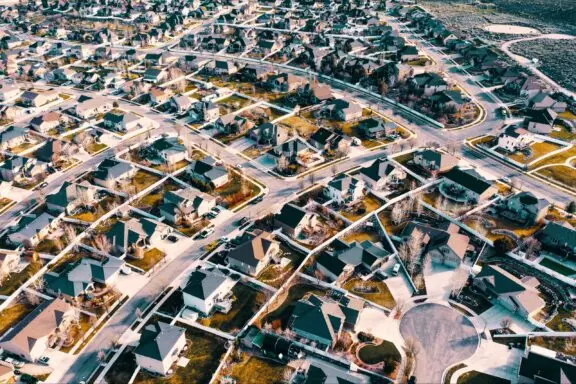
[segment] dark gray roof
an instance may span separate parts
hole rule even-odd
[[[176,344],[185,333],[185,329],[162,322],[157,322],[146,326],[142,332],[139,344],[133,353],[161,361],[172,352],[172,350]]]
[[[196,270],[190,274],[187,285],[183,288],[183,292],[203,300],[207,298],[223,284],[228,278],[228,277],[219,272],[206,270]]]

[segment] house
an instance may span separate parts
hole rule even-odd
[[[167,76],[167,72],[166,71],[162,69],[153,68],[149,68],[144,71],[143,77],[144,81],[156,84],[160,83],[164,80],[165,80]]]
[[[192,122],[198,122],[202,121],[206,122],[216,120],[220,115],[220,110],[219,106],[214,103],[210,101],[198,101],[193,104],[189,110],[189,115],[192,119]]]
[[[547,212],[551,202],[545,199],[540,199],[530,192],[524,191],[510,197],[503,201],[497,206],[498,214],[510,220],[525,226],[532,226],[543,219]]]
[[[243,81],[252,82],[259,82],[265,80],[271,72],[269,68],[265,67],[257,66],[253,64],[248,64],[241,69],[239,73],[240,77]]]
[[[498,137],[498,147],[503,149],[511,153],[513,153],[527,149],[535,140],[534,135],[526,129],[518,126],[507,126],[503,131]]]
[[[305,359],[303,363],[296,374],[297,382],[303,384],[333,383],[350,384],[367,384],[371,382],[369,378],[358,373],[337,365],[318,359],[309,358]]]
[[[338,204],[343,204],[352,205],[365,195],[365,184],[363,180],[355,177],[344,174],[341,174],[329,182],[324,190],[324,194],[330,199],[333,200]]]
[[[59,190],[46,196],[47,211],[57,214],[64,213],[71,215],[78,208],[82,206],[90,206],[95,200],[95,194],[96,190],[87,180],[79,183],[73,183],[66,181],[61,185]]]
[[[407,173],[400,167],[386,159],[377,159],[370,165],[360,169],[360,176],[367,187],[373,190],[380,191],[391,185],[395,185],[406,179]]]
[[[153,105],[156,105],[161,104],[167,101],[168,101],[171,96],[171,92],[168,88],[164,88],[154,87],[150,89],[148,93],[150,100]]]
[[[400,235],[405,241],[418,235],[422,240],[422,255],[428,255],[431,261],[437,264],[445,265],[451,267],[457,267],[462,263],[469,245],[469,237],[459,233],[460,229],[456,224],[452,223],[442,224],[434,227],[427,224],[415,222],[414,221],[407,224]]]
[[[406,45],[403,47],[398,51],[397,50],[397,55],[400,61],[404,63],[404,62],[408,62],[412,61],[417,60],[420,58],[419,52],[417,47],[413,45]]]
[[[414,155],[413,162],[420,167],[425,170],[431,173],[445,173],[453,168],[458,165],[459,159],[449,154],[430,149],[426,149],[418,151]]]
[[[527,127],[528,131],[535,133],[542,134],[549,134],[552,130],[556,119],[558,115],[554,110],[550,109],[544,109],[540,110],[536,110],[530,111],[527,115],[525,119],[525,123]]]
[[[198,269],[192,272],[189,277],[182,290],[184,305],[197,311],[206,316],[210,315],[214,311],[220,311],[226,313],[231,309],[231,303],[232,289],[236,283],[235,281],[217,269],[204,268],[206,269]]]
[[[193,160],[188,167],[187,170],[188,175],[194,180],[198,182],[207,184],[217,188],[229,182],[229,178],[228,173],[225,167],[217,164],[217,161],[211,157],[207,156],[199,160]]]
[[[50,130],[58,128],[61,124],[68,120],[64,115],[59,112],[55,111],[51,111],[44,114],[36,116],[32,119],[30,123],[33,129],[41,133],[45,134],[49,132]]]
[[[59,95],[57,91],[53,90],[54,91],[45,91],[41,92],[33,91],[25,91],[20,97],[22,104],[27,107],[38,107],[43,106],[59,99]]]
[[[299,155],[310,148],[299,138],[293,138],[279,145],[272,148],[267,152],[267,156],[278,164],[279,159],[283,157],[287,159],[290,163],[296,162]]]
[[[147,118],[137,115],[131,112],[117,111],[110,111],[105,114],[103,118],[103,125],[108,128],[118,132],[125,133],[145,128],[151,127],[158,124]]]
[[[214,127],[219,131],[227,134],[238,133],[242,133],[246,131],[251,128],[252,124],[249,120],[241,116],[232,113],[219,117],[214,123]]]
[[[106,113],[113,109],[113,104],[111,100],[104,97],[95,97],[93,98],[88,98],[84,100],[79,102],[74,108],[74,114],[79,117],[83,119],[89,119],[101,114]]]
[[[18,98],[24,92],[15,84],[13,84],[3,83],[1,88],[0,89],[0,100],[1,102],[5,102]]]
[[[53,229],[57,227],[59,220],[55,217],[45,212],[43,212],[38,215],[27,215],[22,217],[15,226],[9,229],[8,240],[11,244],[19,246],[35,246]]]
[[[336,281],[343,282],[355,272],[362,273],[368,273],[375,270],[386,258],[390,253],[381,247],[368,240],[359,243],[355,241],[349,244],[336,240],[340,243],[337,251],[320,253],[316,261],[316,267],[322,274],[326,278],[330,281]]]
[[[15,355],[27,361],[34,362],[44,355],[47,350],[54,342],[54,337],[68,328],[72,322],[74,317],[74,308],[66,302],[60,299],[55,299],[45,301],[28,314],[6,333],[0,343],[0,347],[5,351]]]
[[[301,232],[306,228],[315,228],[318,224],[318,218],[315,213],[309,212],[302,208],[293,204],[289,203],[283,206],[279,213],[274,216],[274,226],[281,228],[283,233],[294,238],[298,238]]]
[[[19,179],[26,179],[43,176],[46,174],[48,168],[48,164],[34,158],[30,158],[14,155],[5,157],[4,161],[0,163],[0,176],[3,181],[11,181]]]
[[[266,83],[266,87],[272,91],[281,92],[291,92],[296,91],[300,87],[308,83],[306,79],[298,76],[293,75],[289,73],[280,73],[268,76]]]
[[[59,274],[51,272],[46,273],[44,277],[45,288],[48,293],[71,301],[80,295],[91,292],[96,284],[107,286],[111,286],[116,283],[122,269],[125,265],[125,261],[112,257],[105,257],[102,259],[88,258],[83,258],[80,262],[70,266],[63,272]]]
[[[387,122],[380,118],[369,118],[363,120],[359,122],[358,127],[359,132],[365,137],[371,139],[379,139],[383,138],[387,136],[392,136],[396,134],[397,130],[397,125],[393,122],[389,121]]]
[[[451,113],[459,111],[470,103],[470,99],[466,97],[463,97],[463,95],[460,91],[456,90],[444,90],[442,91],[436,92],[429,96],[428,100],[431,102],[432,108],[442,111]]]
[[[183,220],[191,221],[208,213],[216,206],[216,198],[210,195],[201,192],[193,188],[185,188],[179,190],[166,192],[163,197],[163,203],[159,208],[161,216],[167,221],[173,224],[178,224]]]
[[[351,138],[334,132],[326,128],[322,127],[316,131],[309,137],[308,142],[315,148],[319,150],[329,150],[338,151],[343,154],[344,153],[348,153],[349,148],[351,144],[352,140]]]
[[[170,98],[170,104],[172,108],[177,112],[175,113],[181,114],[185,113],[190,109],[193,104],[197,100],[184,95],[175,95]]]
[[[329,85],[323,84],[316,82],[311,82],[313,83],[308,83],[303,86],[299,87],[297,91],[299,99],[306,104],[317,104],[329,100],[333,98],[332,90]]]
[[[441,191],[445,192],[444,195],[452,199],[464,202],[468,201],[478,203],[482,202],[492,197],[498,190],[494,183],[484,178],[473,169],[463,169],[459,167],[455,167],[443,174],[444,178],[440,186]]]
[[[119,181],[132,178],[138,170],[130,164],[125,162],[121,162],[113,159],[106,159],[100,163],[98,167],[93,173],[93,182],[97,185],[108,188],[112,188]]]
[[[48,139],[36,150],[34,151],[33,156],[40,161],[49,164],[53,166],[58,164],[58,163],[62,158],[64,156],[70,159],[72,155],[74,148],[71,143],[56,139]]]
[[[0,132],[0,150],[7,150],[19,146],[27,141],[29,137],[29,129],[15,126],[9,126],[9,127]]]
[[[424,95],[429,96],[437,92],[443,91],[448,89],[448,83],[439,75],[433,72],[423,72],[425,73],[418,74],[414,76],[410,79],[410,83],[417,89],[423,92]]]
[[[307,297],[303,298],[297,302],[288,323],[290,328],[298,337],[315,342],[318,349],[327,349],[334,346],[340,336],[343,329],[347,328],[354,329],[363,306],[362,300],[343,297],[340,301],[336,301],[323,297],[312,294]]]
[[[111,243],[111,253],[116,254],[124,254],[124,253],[137,255],[167,236],[172,231],[170,227],[155,220],[144,218],[132,218],[126,221],[117,220],[105,235]]]
[[[172,165],[185,160],[187,153],[185,146],[180,141],[177,137],[162,137],[145,147],[142,151],[142,157],[154,164],[167,164]]]
[[[567,103],[562,101],[558,101],[553,98],[549,93],[545,92],[539,92],[528,99],[527,108],[531,110],[538,110],[551,109],[557,113],[561,113],[565,112],[567,107]]]
[[[273,234],[266,232],[261,232],[251,239],[246,241],[230,251],[226,258],[228,266],[250,276],[257,276],[271,261],[279,252],[279,243],[273,239]]]
[[[176,326],[160,321],[146,325],[141,333],[138,345],[134,351],[137,365],[143,369],[152,373],[162,375],[166,375],[171,372],[171,368],[178,360],[186,345],[186,333],[184,328]]]
[[[517,313],[526,318],[532,317],[542,310],[546,303],[539,295],[538,287],[540,283],[535,277],[529,276],[519,279],[500,267],[495,265],[484,265],[479,273],[474,278],[473,285],[491,300],[492,300],[513,312]]]
[[[290,136],[288,131],[285,127],[278,124],[267,122],[251,129],[249,136],[254,139],[258,143],[264,145],[271,145],[276,146],[281,144],[288,140]]]
[[[238,72],[240,70],[239,69],[235,63],[231,61],[225,60],[216,60],[215,63],[214,68],[213,70],[215,75],[232,75]]]
[[[363,108],[360,105],[350,101],[342,99],[333,99],[335,100],[328,101],[322,108],[320,112],[321,114],[330,118],[335,119],[346,122],[356,120],[362,117]]]
[[[556,356],[547,356],[528,350],[521,358],[518,373],[518,384],[571,384],[576,383],[576,365],[566,360],[560,359]]]
[[[550,221],[537,235],[538,239],[544,247],[556,253],[574,258],[576,254],[576,229],[567,222],[556,222]]]

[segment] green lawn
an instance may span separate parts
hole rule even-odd
[[[141,370],[136,377],[134,381],[135,384],[151,384],[155,383],[178,384],[203,383],[208,383],[219,364],[222,357],[226,350],[225,344],[225,340],[213,335],[184,324],[177,323],[176,325],[186,329],[186,336],[189,347],[186,353],[185,357],[190,360],[186,367],[176,367],[174,374],[168,378],[164,378],[154,377]],[[127,381],[121,382],[126,383]]]
[[[559,273],[565,276],[570,276],[576,274],[576,271],[557,262],[553,260],[548,258],[544,258],[539,264],[543,266]]]
[[[19,287],[37,272],[42,268],[42,263],[38,261],[33,261],[20,272],[18,273],[13,273],[7,278],[4,281],[0,286],[0,295],[8,296],[18,289]]]
[[[294,369],[278,362],[254,356],[250,356],[244,354],[241,362],[235,364],[232,368],[231,377],[235,379],[237,384],[259,384],[263,383],[270,384],[279,384],[286,383],[285,376],[292,373]]]
[[[396,304],[394,297],[385,283],[376,281],[367,281],[365,282],[358,278],[354,278],[347,281],[343,286],[344,289],[366,300],[370,301],[387,308],[392,309]],[[368,292],[364,293],[362,289],[370,289],[375,292]]]
[[[94,154],[103,150],[107,148],[108,147],[106,144],[102,143],[97,143],[96,142],[89,144],[86,148],[87,152],[90,154]]]
[[[308,284],[295,284],[289,288],[287,295],[286,294],[278,296],[279,299],[283,297],[283,300],[279,306],[264,317],[262,323],[269,322],[274,325],[275,321],[280,321],[280,325],[285,328],[297,301],[298,301],[308,294],[314,294],[319,296],[323,296],[327,293],[322,288]]]
[[[504,379],[477,371],[469,371],[458,377],[457,384],[510,384],[509,380]]]
[[[396,362],[401,362],[401,355],[397,348],[390,341],[383,340],[380,344],[376,345],[372,344],[365,345],[358,351],[358,355],[360,359],[367,364],[376,364],[386,360],[391,359]]]
[[[234,299],[232,306],[229,312],[225,314],[221,312],[217,312],[208,318],[200,319],[199,322],[203,325],[218,329],[225,332],[232,333],[238,332],[251,318],[265,302],[266,298],[264,294],[246,285],[237,283],[232,290]]]
[[[127,258],[127,262],[132,265],[141,269],[146,272],[153,268],[159,261],[165,257],[165,253],[155,248],[153,248],[148,250],[144,253],[144,257],[141,259]]]

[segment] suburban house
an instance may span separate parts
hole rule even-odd
[[[125,133],[141,129],[152,128],[158,126],[158,123],[146,117],[139,116],[131,112],[117,111],[110,111],[105,114],[103,118],[103,126],[122,133]]]
[[[567,103],[562,101],[558,101],[553,98],[549,93],[544,92],[540,92],[528,99],[528,103],[527,105],[528,109],[535,110],[551,109],[558,113],[563,113],[567,107]]]
[[[325,196],[339,204],[353,204],[365,195],[365,184],[363,180],[355,177],[344,174],[341,174],[329,182],[324,190]]]
[[[406,225],[401,234],[401,236],[405,241],[415,236],[420,236],[422,240],[422,255],[429,255],[431,261],[437,264],[446,265],[452,267],[456,267],[460,265],[464,258],[469,245],[469,237],[459,233],[460,229],[458,225],[451,223],[442,224],[434,227],[427,224],[412,221]]]
[[[184,188],[179,190],[165,192],[163,199],[163,203],[159,208],[161,216],[170,223],[177,224],[184,220],[190,221],[203,216],[210,212],[216,205],[216,198],[210,195],[201,192],[193,188]]]
[[[18,246],[22,245],[26,246],[27,244],[34,246],[38,244],[52,229],[56,228],[59,221],[57,218],[47,213],[43,212],[38,215],[29,215],[23,216],[15,227],[9,229],[8,238],[9,242]]]
[[[353,102],[342,99],[329,100],[326,104],[325,103],[320,111],[320,115],[334,119],[346,122],[356,120],[361,118],[363,110],[361,106]]]
[[[78,263],[69,267],[65,272],[58,274],[51,272],[47,272],[44,277],[45,289],[50,294],[65,298],[69,300],[73,300],[80,295],[88,293],[93,289],[95,284],[100,284],[104,286],[110,286],[115,284],[125,263],[124,261],[113,257],[106,257],[101,260],[90,258],[84,258]]]
[[[249,120],[241,116],[231,113],[220,117],[214,122],[214,126],[217,130],[226,134],[241,133],[245,132],[251,128],[252,124]]]
[[[207,184],[217,188],[229,182],[229,177],[228,172],[224,166],[220,164],[213,158],[209,156],[207,156],[199,160],[193,160],[188,167],[187,170],[188,175],[194,180],[198,182]]]
[[[527,115],[525,122],[528,131],[535,133],[542,134],[548,134],[552,131],[555,121],[558,116],[554,110],[550,109],[544,109],[538,110],[530,111]]]
[[[173,109],[176,113],[181,114],[186,113],[191,107],[194,103],[199,100],[183,95],[175,95],[170,98],[170,104]]]
[[[162,82],[167,76],[167,71],[163,69],[153,68],[149,68],[144,71],[143,77],[144,81],[155,84],[158,84]]]
[[[526,318],[534,316],[544,307],[546,303],[539,295],[538,287],[540,283],[535,277],[527,276],[521,279],[518,278],[496,265],[484,265],[481,271],[474,277],[473,284],[476,288],[483,292],[489,299],[495,301],[511,311],[517,313]]]
[[[333,99],[332,89],[329,85],[323,84],[316,82],[312,82],[300,87],[297,91],[299,99],[303,101],[308,104],[316,104]]]
[[[576,366],[570,362],[561,360],[556,356],[547,356],[528,350],[521,358],[518,373],[518,384],[572,384],[576,382]]]
[[[498,137],[498,147],[512,153],[526,149],[535,141],[534,135],[526,129],[518,126],[507,126],[503,131]]]
[[[371,382],[369,378],[358,373],[337,365],[318,359],[308,357],[306,358],[296,374],[297,382],[303,384],[333,383],[344,384],[368,384]]]
[[[308,83],[308,82],[305,78],[293,75],[289,73],[280,73],[278,74],[273,74],[268,76],[266,83],[267,88],[273,91],[280,92],[291,92],[295,91],[300,87]]]
[[[216,120],[220,115],[220,110],[219,106],[209,101],[199,101],[194,103],[191,107],[188,112],[193,122],[198,122],[202,121],[206,122]]]
[[[364,305],[363,300],[349,298],[344,296],[340,301],[337,301],[311,294],[297,302],[288,323],[290,328],[298,337],[315,342],[317,348],[326,350],[330,347],[334,346],[344,328],[354,329]]]
[[[445,173],[453,168],[458,165],[459,159],[449,154],[430,149],[425,149],[419,151],[414,154],[413,162],[420,167],[429,172]]]
[[[112,159],[106,159],[99,164],[97,169],[93,173],[93,182],[97,185],[108,188],[112,188],[119,181],[132,178],[137,173],[137,168],[128,163],[119,161]]]
[[[153,87],[149,89],[148,94],[150,101],[152,105],[156,105],[161,104],[167,101],[168,101],[172,94],[171,90],[168,88]]]
[[[358,130],[364,137],[372,139],[380,139],[389,136],[395,135],[397,131],[397,125],[390,121],[386,122],[381,118],[369,118],[363,120],[359,122],[358,126]]]
[[[283,233],[296,239],[306,227],[315,228],[318,224],[318,218],[316,214],[311,212],[308,212],[302,208],[296,205],[288,203],[284,205],[279,213],[274,216],[274,225],[281,228]]]
[[[66,330],[72,322],[74,317],[74,308],[64,300],[58,299],[44,301],[5,334],[0,343],[0,347],[5,351],[13,354],[27,361],[34,362],[44,355],[48,348],[53,345],[56,341],[57,334]]]
[[[439,75],[433,72],[423,72],[425,73],[418,74],[414,76],[410,79],[410,83],[417,89],[423,92],[424,95],[429,96],[437,92],[444,91],[448,89],[448,83]]]
[[[340,151],[340,153],[347,153],[351,145],[352,140],[351,138],[334,132],[326,128],[322,127],[316,131],[309,137],[308,142],[315,148],[323,151],[325,150]]]
[[[89,119],[101,114],[109,112],[113,107],[112,101],[106,98],[102,97],[96,97],[92,98],[88,98],[82,101],[75,105],[74,110],[75,115],[83,119]]]
[[[286,141],[283,143],[272,148],[267,152],[267,156],[278,164],[279,158],[285,157],[288,161],[292,163],[297,162],[298,156],[309,149],[309,148],[304,141],[297,137]]]
[[[29,129],[15,126],[9,126],[9,127],[0,132],[0,150],[7,150],[21,145],[27,141],[29,137]]]
[[[388,186],[397,184],[406,179],[407,173],[399,166],[386,159],[377,159],[369,166],[361,168],[359,173],[360,177],[364,182],[367,187],[373,190],[378,191],[384,190]]]
[[[95,196],[96,190],[93,185],[87,181],[83,181],[79,183],[72,183],[65,181],[61,186],[59,190],[51,194],[46,196],[47,211],[59,214],[63,212],[70,215],[78,208],[82,206],[91,206],[95,201]]]
[[[265,123],[251,129],[249,136],[262,145],[271,145],[276,146],[281,144],[288,140],[290,136],[288,131],[285,127],[278,124],[275,124],[268,122]]]
[[[451,199],[463,202],[473,202],[477,203],[482,202],[492,197],[498,190],[494,183],[484,178],[473,169],[464,169],[455,167],[443,174],[443,179],[440,188],[444,195]]]
[[[185,146],[180,141],[177,137],[161,137],[142,149],[142,157],[154,164],[175,164],[186,159],[187,153]]]
[[[228,266],[250,276],[257,276],[271,261],[279,252],[279,243],[274,240],[273,234],[266,232],[261,232],[251,239],[246,241],[230,251],[226,258]]]
[[[2,180],[9,181],[38,177],[47,173],[48,164],[34,158],[30,158],[14,155],[11,156],[7,156],[0,164],[0,175]]]
[[[215,310],[227,313],[231,307],[232,289],[236,283],[235,281],[217,269],[204,268],[193,271],[182,289],[184,305],[197,311],[206,317]]]
[[[43,106],[54,101],[59,100],[59,95],[57,91],[53,90],[54,91],[35,92],[37,91],[25,91],[20,97],[22,104],[27,107],[38,107]]]
[[[406,62],[413,61],[419,59],[420,55],[417,47],[413,45],[406,45],[398,51],[397,54],[401,62]]]
[[[363,272],[367,273],[376,269],[381,263],[390,253],[381,247],[368,240],[359,243],[355,241],[350,244],[347,244],[337,239],[338,244],[334,246],[336,251],[329,252],[327,251],[320,254],[316,261],[316,267],[322,274],[326,278],[331,282],[336,281],[343,282],[355,272]]]
[[[530,192],[524,191],[510,197],[503,201],[497,206],[498,214],[510,220],[521,224],[525,226],[531,226],[542,220],[547,213],[551,203],[547,200],[538,198]]]
[[[36,116],[32,119],[30,123],[32,128],[37,131],[44,134],[48,133],[51,129],[55,129],[61,125],[62,123],[66,122],[67,118],[59,112],[51,111],[44,114]]]
[[[143,218],[132,218],[126,221],[118,221],[114,223],[110,229],[105,235],[111,243],[111,253],[121,255],[125,253],[135,255],[139,255],[167,236],[171,231],[171,227],[154,220]]]
[[[568,256],[572,258],[576,255],[576,229],[569,223],[564,221],[562,222],[556,222],[550,221],[537,235],[538,239],[545,248],[563,256]]]
[[[3,102],[9,101],[15,99],[21,95],[22,95],[23,91],[17,85],[13,84],[11,84],[3,83],[1,88],[0,89],[0,101]]]
[[[186,333],[184,328],[176,326],[160,321],[149,324],[142,330],[138,344],[134,352],[138,366],[147,371],[161,375],[168,375],[171,371],[171,367],[178,361],[180,354],[186,346]]]

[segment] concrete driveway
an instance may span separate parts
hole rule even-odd
[[[444,371],[448,366],[466,359],[473,355],[479,345],[479,337],[471,321],[459,312],[449,307],[443,305],[430,303],[417,306],[407,311],[401,320],[400,331],[404,339],[413,338],[417,341],[421,349],[417,357],[415,374],[418,383],[440,383]]]

